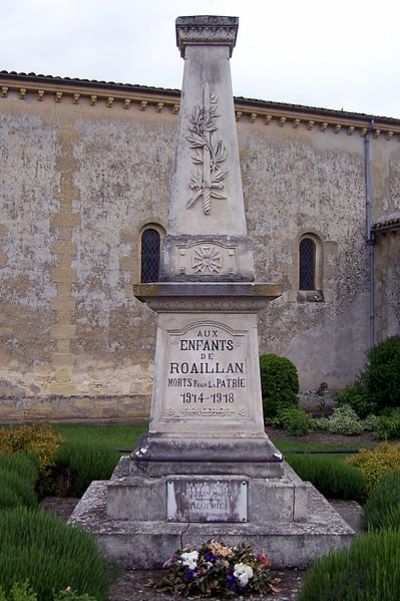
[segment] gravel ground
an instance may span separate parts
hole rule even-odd
[[[110,601],[172,601],[176,597],[157,592],[154,587],[163,577],[163,571],[146,571],[132,570],[127,572],[110,586]],[[303,572],[298,570],[284,570],[280,571],[271,571],[272,576],[276,579],[276,586],[281,592],[271,595],[236,597],[236,599],[243,599],[255,601],[294,601],[302,583],[303,577]],[[201,599],[214,600],[219,599],[214,597],[188,597],[185,599],[194,599],[198,601]]]

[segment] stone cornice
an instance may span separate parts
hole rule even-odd
[[[127,109],[136,104],[143,112],[149,107],[160,113],[165,109],[175,114],[179,112],[180,94],[179,90],[166,90],[159,88],[74,79],[9,73],[1,72],[0,77],[0,98],[7,98],[10,92],[16,93],[22,101],[30,94],[40,102],[51,96],[56,103],[65,102],[76,104],[85,101],[94,107],[102,104],[110,108],[120,105]],[[268,126],[272,123],[277,123],[280,127],[304,128],[310,131],[314,129],[350,135],[357,133],[364,137],[372,120],[374,121],[372,129],[373,137],[387,140],[396,139],[400,141],[400,120],[396,119],[310,107],[241,98],[235,98],[236,121],[247,121],[251,123],[262,123]]]
[[[176,32],[177,46],[179,47],[182,57],[185,57],[185,50],[187,45],[228,46],[231,55],[236,42],[238,27],[238,17],[210,16],[194,16],[192,17],[178,17],[176,20]]]

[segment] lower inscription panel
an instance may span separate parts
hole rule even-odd
[[[205,478],[201,477],[175,477],[167,480],[167,520],[178,522],[247,522],[247,504],[248,482],[242,478],[231,477],[227,479],[216,477]]]

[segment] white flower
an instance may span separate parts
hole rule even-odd
[[[248,583],[248,582],[253,576],[253,569],[249,566],[243,563],[239,563],[234,565],[234,575],[238,580],[241,587],[245,587]]]
[[[193,552],[185,552],[181,554],[180,558],[182,562],[182,565],[189,567],[189,569],[193,570],[196,568],[199,555],[200,554],[196,551],[191,551]]]

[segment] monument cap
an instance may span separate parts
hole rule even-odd
[[[187,45],[211,45],[228,46],[231,55],[236,43],[239,21],[238,17],[201,15],[199,16],[185,16],[176,18],[176,34],[177,44],[184,59],[185,55],[185,50]]]

